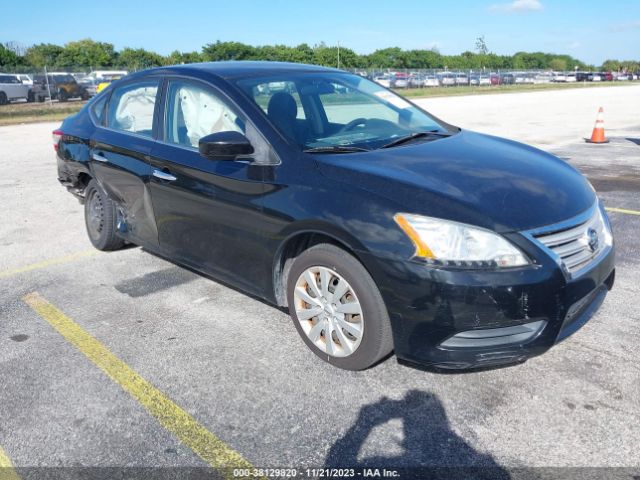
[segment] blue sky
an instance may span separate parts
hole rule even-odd
[[[497,54],[511,54],[521,50],[568,53],[589,63],[599,64],[607,58],[640,59],[640,0],[555,0],[437,0],[325,0],[317,2],[274,0],[203,0],[178,2],[119,0],[68,2],[75,7],[66,8],[49,0],[30,0],[26,3],[10,1],[3,5],[0,21],[0,42],[17,41],[25,45],[43,42],[60,44],[87,37],[112,43],[119,49],[126,46],[146,48],[165,55],[173,50],[192,51],[216,40],[233,40],[256,45],[280,43],[289,45],[325,43],[346,45],[359,53],[369,53],[378,48],[397,46],[407,49],[436,47],[444,54],[454,54],[473,49],[477,35],[484,35],[489,49]]]

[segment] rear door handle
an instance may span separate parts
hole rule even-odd
[[[92,155],[92,159],[96,161],[103,162],[108,162],[107,158],[105,157],[103,153],[99,152],[100,153],[93,153]]]
[[[154,169],[153,172],[153,176],[162,180],[167,181],[173,181],[177,180],[177,177],[169,173],[160,170]]]

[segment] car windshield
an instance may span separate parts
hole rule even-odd
[[[396,141],[407,137],[409,141],[428,141],[440,138],[450,132],[433,118],[401,97],[375,83],[357,75],[339,72],[304,73],[286,73],[282,75],[238,80],[237,84],[265,113],[271,124],[284,136],[304,150],[313,150],[332,153],[378,149],[391,144],[396,145]],[[435,135],[414,135],[427,132]],[[407,143],[401,140],[397,145]]]

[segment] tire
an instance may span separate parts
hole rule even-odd
[[[39,103],[43,103],[45,101],[45,97],[43,96],[38,96],[37,100],[38,100]]]
[[[28,92],[27,101],[29,103],[33,103],[35,100],[35,96],[32,90]]]
[[[362,370],[372,366],[391,353],[393,346],[390,322],[387,310],[379,290],[372,277],[359,261],[347,252],[331,244],[319,244],[305,251],[295,259],[287,276],[287,298],[291,317],[298,332],[305,343],[316,355],[332,365],[345,370]],[[324,291],[323,282],[328,284],[326,297],[316,295]],[[331,333],[329,344],[325,336],[326,327],[330,329]],[[338,286],[340,298],[332,298]],[[317,282],[314,289],[307,279]],[[360,313],[341,313],[342,308],[346,311]]]
[[[60,102],[65,102],[68,100],[68,96],[65,90],[61,89],[61,91],[60,89],[57,96],[59,101]]]
[[[0,105],[5,105],[9,103],[5,92],[0,92]]]
[[[99,186],[95,180],[91,180],[85,190],[85,201],[84,205],[85,223],[89,238],[94,247],[102,251],[110,251],[119,249],[124,246],[124,240],[116,235],[117,229],[117,220],[116,207],[114,203],[104,192]]]

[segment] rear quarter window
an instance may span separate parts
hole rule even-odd
[[[97,97],[91,104],[89,107],[90,111],[92,117],[94,122],[99,125],[104,125],[104,119],[103,115],[107,101],[108,95],[103,95]]]

